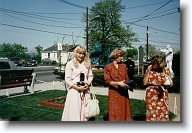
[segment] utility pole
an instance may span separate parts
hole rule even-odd
[[[146,52],[147,62],[148,60],[148,25],[147,28],[147,43],[146,48]]]
[[[86,47],[88,53],[88,6],[86,9]]]

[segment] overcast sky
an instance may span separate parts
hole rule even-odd
[[[64,36],[63,44],[72,44],[72,33],[74,41],[78,44],[85,45],[85,39],[83,38],[85,35],[85,29],[86,23],[82,21],[83,14],[86,13],[86,7],[90,8],[95,5],[95,2],[99,2],[101,0],[0,0],[0,44],[5,43],[17,43],[22,45],[28,48],[29,52],[37,45],[41,45],[45,49],[53,45],[55,40],[59,42],[57,43],[61,43]],[[148,30],[149,34],[148,39],[149,44],[156,45],[157,49],[160,48],[165,48],[168,43],[172,48],[177,50],[180,49],[180,13],[177,11],[180,6],[180,0],[122,0],[122,4],[126,7],[125,12],[122,12],[122,16],[121,21],[124,27],[127,23],[138,36],[140,42],[134,43],[133,47],[134,45],[137,49],[140,45],[141,46],[145,47],[147,38],[146,36],[147,26],[149,26]]]

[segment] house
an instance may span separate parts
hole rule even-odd
[[[62,50],[58,50],[58,49],[57,45],[54,45],[46,49],[41,52],[41,59],[49,58],[50,59],[57,62],[58,64],[60,61],[61,58],[61,64],[65,64],[67,61],[71,56],[71,54],[75,48],[76,47],[79,45],[72,45],[64,44],[66,45],[62,45]]]
[[[90,55],[90,59],[92,64],[97,65],[104,62],[107,63],[111,62],[112,61],[109,57],[111,52],[116,48],[120,48],[117,46],[112,46],[108,47],[105,51],[102,51],[101,46],[101,44],[100,43],[96,43],[94,48],[91,49],[92,51]],[[102,57],[102,53],[104,53],[104,55],[103,59],[102,59],[101,55]]]

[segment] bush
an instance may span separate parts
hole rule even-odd
[[[95,86],[105,86],[106,88],[107,85],[104,79],[104,73],[94,73],[93,76],[94,76],[93,83],[91,83]]]
[[[94,86],[102,86],[106,87],[107,85],[104,79],[104,73],[94,73],[93,76],[94,76],[93,83]],[[145,90],[146,88],[143,84],[143,75],[134,75],[134,80],[137,85],[138,86],[134,88],[136,89],[138,89]],[[168,89],[170,91],[168,92],[180,93],[180,77],[174,77],[173,82],[174,82],[174,86]]]

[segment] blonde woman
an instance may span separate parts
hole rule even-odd
[[[84,110],[85,104],[89,94],[89,86],[91,83],[93,79],[93,76],[91,66],[86,49],[85,48],[81,46],[77,46],[74,50],[73,56],[72,60],[67,63],[65,71],[65,80],[67,87],[68,92],[67,95],[65,104],[62,116],[62,121],[85,121],[89,120],[84,116]],[[79,85],[78,83],[82,74],[84,75],[84,84]]]
[[[116,49],[112,51],[110,57],[112,59],[114,59],[112,63],[106,65],[104,69],[104,78],[106,82],[109,86],[108,97],[108,113],[109,121],[131,121],[130,102],[129,98],[128,89],[129,86],[124,83],[124,81],[128,81],[129,79],[127,74],[126,65],[123,63],[121,63],[122,58],[123,60],[123,55],[126,53],[122,50],[120,49]]]

